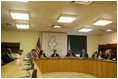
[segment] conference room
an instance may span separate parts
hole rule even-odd
[[[1,1],[1,78],[117,78],[117,1],[22,1]]]

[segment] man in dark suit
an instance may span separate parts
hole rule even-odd
[[[13,61],[14,59],[11,55],[10,53],[12,52],[11,49],[7,49],[6,53],[5,51],[3,57],[2,56],[3,62],[4,63],[8,63]]]
[[[105,54],[103,54],[103,58],[106,59],[108,59],[109,54],[108,56],[108,50],[105,50]]]
[[[97,54],[98,59],[102,59],[104,55],[102,51],[99,51],[98,56]]]
[[[108,53],[108,59],[112,60],[112,52],[111,49]]]
[[[114,52],[113,51],[109,51],[108,55],[108,59],[113,60],[111,59],[116,59],[116,56]]]
[[[115,52],[112,52],[111,58],[112,60],[115,59],[117,60],[117,56],[116,56]]]
[[[82,49],[82,54],[81,52],[80,57],[83,57],[88,58],[88,54],[86,53],[85,49]]]
[[[92,58],[97,58],[97,54],[98,55],[96,50],[92,55]]]
[[[68,54],[67,52],[66,58],[67,57],[75,57],[77,56],[73,53],[72,52],[70,49]]]
[[[53,55],[52,53],[51,57],[59,57],[59,54],[57,54],[57,50],[55,48]]]

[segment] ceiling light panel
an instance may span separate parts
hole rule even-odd
[[[29,25],[17,24],[16,25],[17,29],[29,29]]]
[[[27,13],[13,13],[15,12],[11,13],[13,12],[10,13],[13,19],[20,20],[29,20],[29,14]]]
[[[93,25],[102,26],[108,25],[108,24],[112,23],[112,21],[106,20],[99,20],[95,22],[94,21]]]
[[[88,29],[84,28],[77,31],[82,32],[87,32],[92,31],[92,29]]]
[[[62,15],[58,20],[58,22],[67,23],[71,23],[77,18],[75,16],[69,15]]]

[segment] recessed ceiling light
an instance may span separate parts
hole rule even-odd
[[[93,25],[104,26],[109,24],[113,22],[112,21],[106,20],[99,20],[95,22],[94,21]]]
[[[13,19],[15,19],[19,20],[17,19],[22,20],[29,20],[29,14],[27,13],[13,13],[15,12],[11,13],[13,12],[10,13]]]
[[[108,29],[106,30],[107,32],[114,31],[112,29]]]
[[[61,28],[63,27],[59,25],[55,25],[51,28]]]
[[[93,30],[91,29],[84,28],[77,31],[81,32],[88,32]]]
[[[58,20],[58,22],[67,23],[72,23],[76,18],[77,17],[71,16],[61,16]]]
[[[29,29],[29,25],[17,24],[16,25],[18,29]]]

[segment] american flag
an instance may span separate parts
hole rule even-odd
[[[37,57],[40,52],[40,39],[39,37],[37,42],[36,49],[36,55]]]

